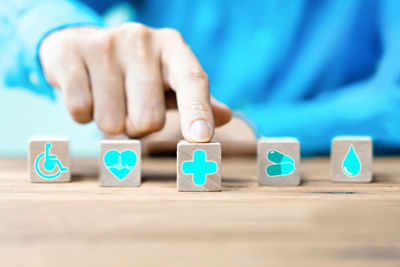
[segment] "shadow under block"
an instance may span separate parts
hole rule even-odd
[[[101,143],[100,166],[100,186],[119,186],[123,187],[134,186],[139,186],[141,183],[141,143],[137,140],[121,140],[114,139],[110,140],[102,140]]]
[[[372,182],[373,177],[372,164],[373,158],[372,139],[367,136],[341,136],[333,139],[331,145],[331,179],[335,182]]]
[[[296,186],[300,184],[300,145],[298,139],[289,137],[269,138],[263,137],[258,141],[257,148],[257,162],[258,180],[260,186]]]
[[[33,138],[29,141],[28,158],[28,164],[30,180],[31,182],[46,183],[69,182],[71,179],[70,160],[69,149],[69,142],[67,138]]]
[[[180,141],[177,146],[177,191],[221,191],[221,143],[213,141],[209,143],[190,143],[186,141]]]

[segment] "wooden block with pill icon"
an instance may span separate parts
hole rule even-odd
[[[260,186],[296,186],[300,184],[300,146],[299,142],[296,138],[288,137],[263,137],[258,141],[257,148],[257,161],[258,181]]]

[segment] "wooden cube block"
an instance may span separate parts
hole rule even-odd
[[[270,138],[262,137],[258,142],[257,151],[258,173],[259,186],[296,186],[300,184],[300,146],[299,141],[295,138],[286,137]]]
[[[31,182],[38,182],[43,183],[50,182],[69,182],[71,179],[70,160],[69,149],[69,142],[67,138],[48,138],[40,137],[38,138],[32,138],[29,142],[28,162],[29,168],[29,173]]]
[[[100,186],[139,186],[141,183],[141,143],[137,140],[121,140],[111,139],[109,140],[102,140],[101,143],[100,166]]]
[[[209,143],[190,143],[186,141],[179,141],[177,148],[177,191],[221,191],[221,146],[219,142],[213,141]]]
[[[365,136],[340,136],[342,137],[337,137],[332,140],[331,149],[331,177],[333,182],[371,182],[373,177],[372,168],[373,153],[372,146],[372,141],[371,137]]]

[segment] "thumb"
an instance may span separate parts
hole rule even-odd
[[[212,96],[211,97],[211,105],[212,111],[214,118],[215,126],[221,126],[226,124],[231,120],[232,116],[232,112],[230,108],[221,102],[220,102],[217,100]]]

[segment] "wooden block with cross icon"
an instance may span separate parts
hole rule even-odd
[[[258,141],[257,150],[258,179],[260,186],[296,186],[300,184],[300,146],[299,142],[296,138],[286,137],[263,137]]]
[[[213,141],[209,143],[190,143],[186,141],[179,141],[177,148],[177,191],[221,191],[221,146],[219,142]]]
[[[139,140],[126,140],[110,139],[108,140],[101,140],[100,174],[100,186],[119,186],[121,187],[138,186],[141,184],[141,144]]]
[[[28,164],[30,180],[32,182],[46,183],[59,182],[69,182],[71,179],[70,160],[69,149],[69,142],[67,138],[61,137],[52,137],[48,138],[42,137],[35,137],[29,141]]]
[[[340,136],[332,139],[331,150],[331,179],[335,182],[372,182],[373,177],[372,166],[373,157],[372,140],[370,136]]]

